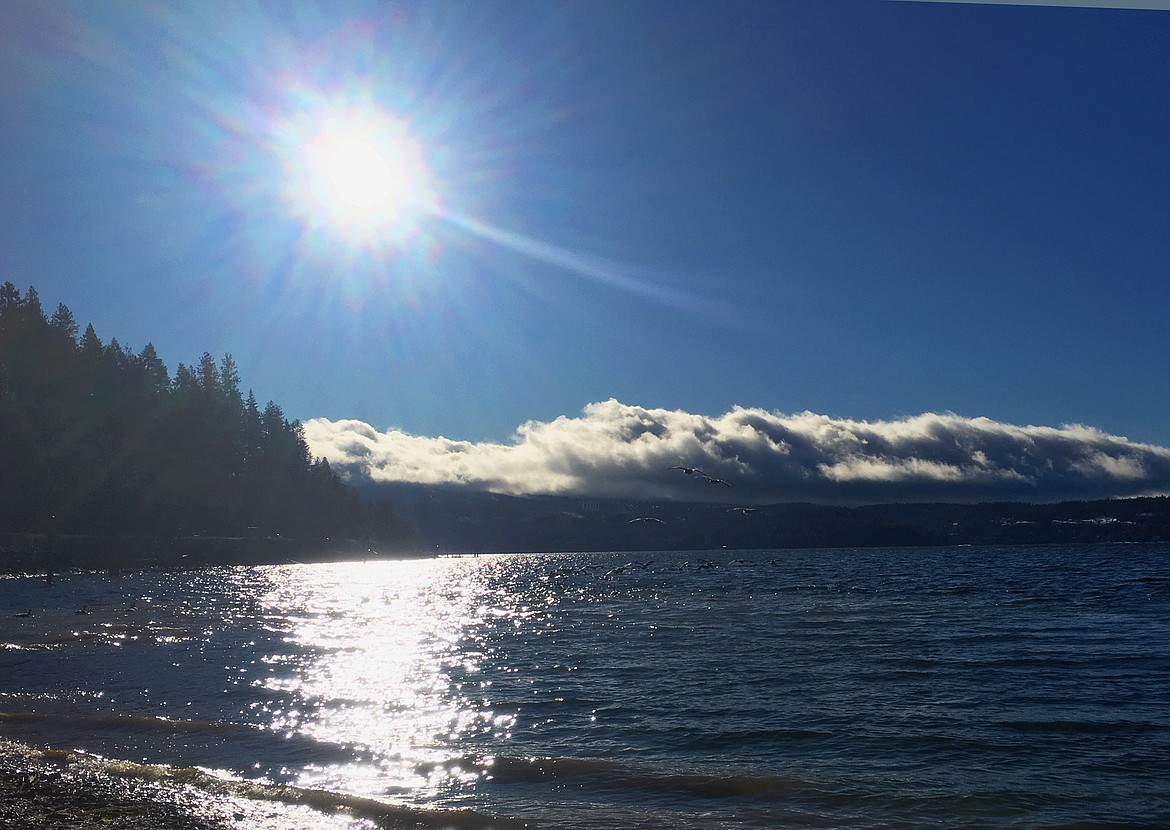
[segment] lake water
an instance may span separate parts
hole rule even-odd
[[[195,766],[223,778],[365,796],[409,809],[421,826],[486,826],[509,816],[537,828],[1170,828],[1170,546],[1124,546],[517,555],[95,575],[0,581],[0,736],[154,765]]]

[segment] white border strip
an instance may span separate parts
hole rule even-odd
[[[1080,8],[1170,11],[1170,0],[1116,0],[1112,2],[1092,2],[1092,0],[894,0],[898,2],[942,3],[977,5],[996,5]]]

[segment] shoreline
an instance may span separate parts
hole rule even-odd
[[[103,758],[72,751],[39,748],[0,736],[0,826],[34,830],[287,830],[425,830],[430,827],[451,830],[523,830],[530,826],[519,820],[488,816],[468,810],[436,811],[398,806],[372,799],[332,792],[219,778],[198,768],[158,766]]]
[[[418,550],[381,549],[378,542],[349,539],[297,539],[282,537],[147,536],[38,534],[0,534],[0,575],[33,576],[80,571],[122,571],[158,569],[181,570],[212,566],[288,564],[373,559],[415,558],[428,555]]]
[[[236,810],[229,812],[221,799],[197,796],[193,789],[174,782],[145,780],[119,776],[101,769],[101,762],[73,752],[39,749],[0,737],[0,826],[38,830],[53,828],[131,828],[135,830],[223,830],[239,824],[244,814]]]

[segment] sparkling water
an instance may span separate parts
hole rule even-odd
[[[1170,814],[1170,546],[1118,546],[507,555],[121,574],[76,574],[0,581],[0,735],[33,744],[83,750],[107,759],[202,769],[222,779],[372,798],[409,809],[421,826],[512,817],[539,828],[911,827],[1168,827]]]

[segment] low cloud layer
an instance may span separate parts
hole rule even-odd
[[[753,503],[805,501],[851,504],[908,501],[958,501],[1087,499],[1170,493],[1170,449],[1137,443],[1084,426],[1021,426],[948,414],[925,414],[901,420],[870,422],[836,419],[808,412],[792,415],[739,407],[717,417],[627,405],[612,400],[588,405],[580,416],[523,424],[509,443],[476,443],[411,435],[395,430],[381,432],[361,421],[315,419],[304,424],[310,449],[344,475],[377,481],[459,485],[508,494],[554,494]],[[677,466],[702,470],[688,475]]]

